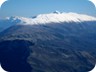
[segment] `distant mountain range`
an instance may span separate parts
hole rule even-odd
[[[31,17],[33,18],[17,17],[7,17],[6,19],[0,20],[0,23],[2,27],[0,35],[0,62],[2,66],[4,69],[9,71],[10,72],[87,72],[92,69],[95,65],[96,61],[96,18],[91,16],[81,14],[73,13],[61,13],[57,11],[49,14],[41,14],[37,16]]]

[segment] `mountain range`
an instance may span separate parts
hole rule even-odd
[[[72,13],[66,13],[55,11],[55,12],[47,14],[41,14],[30,18],[20,17],[8,17],[5,19],[0,20],[0,28],[2,28],[0,34],[0,62],[3,68],[8,71],[11,72],[87,72],[91,70],[95,65],[96,59],[96,18],[94,17],[82,14]]]

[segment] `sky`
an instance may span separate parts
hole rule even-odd
[[[95,16],[96,18],[96,9],[95,7],[90,1],[86,0],[8,0],[8,1],[4,3],[0,9],[0,18],[8,17],[13,16],[17,16],[30,17],[40,14],[47,13],[51,13],[57,10],[61,12],[73,12],[82,14],[86,14],[88,15]]]

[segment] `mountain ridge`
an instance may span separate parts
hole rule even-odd
[[[14,25],[42,25],[43,24],[44,25],[52,23],[64,23],[62,22],[68,23],[73,22],[77,22],[78,25],[78,21],[80,24],[80,22],[95,21],[96,21],[96,18],[94,17],[82,14],[72,13],[73,12],[68,13],[58,12],[60,11],[55,11],[55,12],[47,14],[40,14],[36,16],[30,17],[32,18],[21,17],[17,16],[7,17],[4,19],[0,19],[0,29],[1,27],[0,32]]]
[[[21,20],[21,23],[24,23],[25,25],[30,24],[28,25],[33,25],[37,24],[35,25],[40,24],[53,23],[67,22],[77,22],[90,21],[96,21],[96,18],[94,17],[82,14],[72,13],[73,12],[67,13],[62,13],[64,12],[61,13],[56,11],[56,12],[51,13],[47,14],[40,14],[36,16],[31,17],[33,18],[20,17],[16,16],[17,17],[12,17],[10,18],[10,17],[6,19],[10,19],[9,20],[12,19],[14,20],[12,21],[17,20]]]

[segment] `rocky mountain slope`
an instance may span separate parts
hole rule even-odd
[[[36,16],[32,18],[16,17],[11,19],[14,23],[18,21],[19,22],[13,25],[12,25],[0,33],[0,60],[2,67],[10,72],[87,72],[93,68],[95,64],[96,60],[96,18],[94,17],[89,16],[80,14],[72,13],[67,13],[53,12],[55,13],[47,14],[43,14]]]

